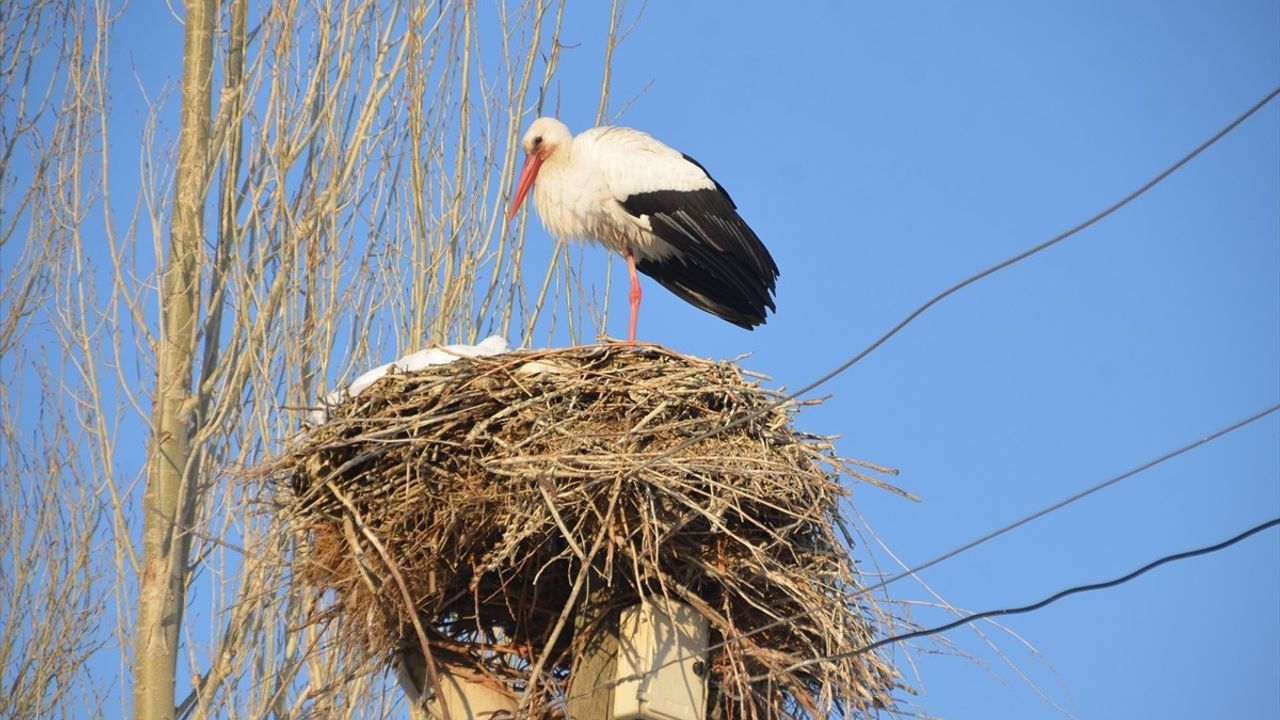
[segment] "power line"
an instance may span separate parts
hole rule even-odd
[[[930,560],[860,590],[857,594],[862,595],[881,588],[943,562],[1052,512],[1067,506],[1079,500],[1210,442],[1280,410],[1280,402],[1144,463],[1123,473],[1114,476],[1023,517]]]
[[[717,434],[740,427],[812,391],[846,371],[882,345],[930,308],[951,295],[976,282],[1053,246],[1102,220],[1141,196],[1220,140],[1280,94],[1278,86],[1218,131],[1158,174],[1118,201],[1079,224],[1043,242],[968,277],[932,297],[862,350],[833,370],[786,396],[757,410],[741,415],[720,427],[705,431],[677,445],[642,462],[627,472],[632,476]]]
[[[884,638],[856,650],[825,657],[809,659],[790,666],[779,672],[791,672],[813,664],[858,656],[887,645],[945,632],[979,620],[995,617],[1029,613],[1040,609],[1071,595],[1111,588],[1128,582],[1164,564],[1221,551],[1258,533],[1280,524],[1280,516],[1255,526],[1229,539],[1216,544],[1165,556],[1151,562],[1123,576],[1107,581],[1068,588],[1032,604],[1017,607],[992,610],[967,615],[942,625]],[[767,675],[750,678],[754,681],[768,679]]]
[[[1102,220],[1144,194],[1225,136],[1280,94],[1280,86],[1278,86],[1212,136],[1183,156],[1173,164],[1120,200],[1081,223],[1041,243],[958,282],[935,296],[920,306],[863,350],[835,369],[794,393],[789,399],[804,395],[847,370],[865,357],[934,305],[954,293],[984,278],[1053,246]]]

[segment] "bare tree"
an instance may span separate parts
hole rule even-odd
[[[537,268],[529,262],[522,228],[505,224],[502,204],[518,159],[515,139],[533,109],[554,95],[566,6],[561,0],[506,2],[197,0],[180,9],[185,45],[176,92],[182,114],[176,138],[166,134],[175,94],[108,63],[119,27],[144,8],[103,0],[40,0],[1,8],[3,125],[0,170],[0,441],[0,556],[5,595],[0,628],[24,628],[0,640],[0,678],[23,694],[0,702],[0,712],[78,715],[86,706],[137,717],[387,716],[396,709],[383,676],[355,666],[326,639],[320,599],[288,593],[291,549],[265,502],[271,493],[244,472],[278,449],[316,398],[373,362],[436,342],[468,342],[493,332],[517,340],[568,326],[575,338],[598,328],[563,247]],[[112,90],[122,80],[142,83],[147,107],[113,107]],[[626,9],[620,2],[599,32],[611,59]],[[120,179],[118,167],[137,161],[137,179]],[[40,593],[57,585],[60,603]],[[115,141],[128,131],[136,145]]]
[[[152,416],[143,507],[142,575],[139,580],[133,678],[134,717],[143,720],[173,718],[176,665],[186,591],[186,574],[192,535],[182,530],[195,524],[196,464],[192,451],[192,433],[199,419],[192,384],[196,358],[197,324],[201,310],[199,256],[204,237],[204,208],[210,185],[208,176],[215,0],[194,0],[186,4],[180,131],[169,239],[160,288],[160,333],[155,352],[158,367],[152,399]]]
[[[0,9],[0,394],[0,717],[76,717],[102,709],[101,703],[84,681],[89,661],[110,637],[100,630],[107,614],[100,590],[111,571],[97,563],[103,505],[95,485],[108,434],[93,411],[96,398],[75,367],[76,359],[60,352],[59,342],[70,340],[71,330],[62,320],[84,300],[70,291],[80,269],[71,260],[76,226],[96,197],[85,180],[92,167],[85,161],[95,146],[91,109],[98,100],[91,83],[97,57],[83,46],[93,29],[81,7],[37,3]]]

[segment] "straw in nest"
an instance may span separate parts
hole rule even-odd
[[[514,693],[522,691],[529,716],[550,716],[563,701],[563,682],[585,638],[575,636],[573,617],[591,588],[605,588],[612,608],[632,604],[642,597],[660,594],[687,604],[709,620],[711,631],[710,718],[858,716],[893,706],[900,675],[877,653],[855,654],[890,622],[871,597],[859,594],[859,574],[840,535],[841,474],[887,486],[834,453],[830,439],[796,432],[791,423],[795,409],[730,363],[699,360],[657,348],[608,345],[470,358],[417,372],[387,376],[336,409],[331,420],[310,432],[270,469],[281,482],[279,509],[301,541],[295,582],[334,598],[316,621],[339,620],[333,632],[357,658],[384,660],[423,631],[435,664]]]

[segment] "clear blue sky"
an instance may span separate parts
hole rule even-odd
[[[635,31],[615,54],[613,111],[648,87],[621,119],[698,158],[726,187],[781,266],[777,315],[752,334],[720,322],[648,283],[639,335],[691,354],[721,358],[753,353],[743,364],[796,388],[839,365],[940,289],[1088,217],[1140,185],[1280,83],[1280,4],[1273,2],[903,3],[675,2],[652,0]],[[1280,400],[1280,101],[1131,206],[1062,245],[949,298],[820,392],[831,398],[799,416],[805,430],[842,435],[842,453],[901,469],[900,484],[924,499],[917,505],[868,487],[854,487],[854,504],[903,562],[915,563]],[[920,712],[952,718],[1056,718],[1124,718],[1280,717],[1280,533],[1274,530],[1222,553],[1167,567],[1117,589],[1078,597],[1004,623],[1017,637],[988,627],[987,638],[1044,691],[1043,698],[971,630],[953,631],[950,651],[914,653]],[[928,572],[924,578],[944,600],[971,611],[1028,603],[1071,585],[1113,578],[1163,554],[1212,543],[1280,512],[1280,422],[1274,416]],[[607,4],[583,2],[567,13],[559,90],[560,117],[578,131],[594,121]],[[180,39],[163,4],[131,5],[121,22],[130,41],[115,44],[119,117],[136,117],[132,72],[157,82],[177,67]],[[890,594],[903,601],[936,602],[922,586],[903,581]],[[612,335],[624,334],[625,287],[615,284]],[[951,617],[919,605],[912,618],[928,626]],[[603,278],[605,255],[597,251],[584,267]]]

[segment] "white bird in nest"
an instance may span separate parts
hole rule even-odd
[[[747,330],[764,323],[767,310],[775,310],[773,297],[779,270],[770,253],[738,213],[728,193],[697,161],[638,130],[619,127],[596,127],[574,137],[560,120],[543,117],[532,122],[521,143],[527,155],[507,218],[514,217],[531,186],[536,210],[548,232],[560,239],[594,240],[627,258],[631,283],[629,341],[634,342],[641,294],[637,271],[646,274],[689,303]]]

